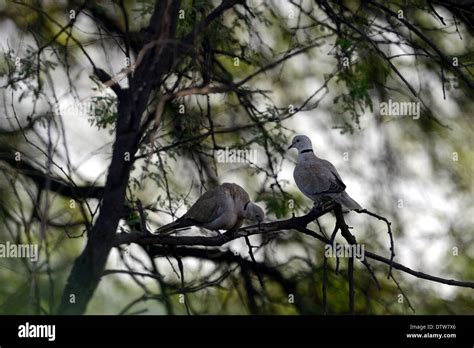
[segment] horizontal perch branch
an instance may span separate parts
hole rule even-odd
[[[394,268],[417,277],[435,282],[441,283],[454,286],[474,288],[474,282],[464,281],[460,281],[432,276],[425,273],[413,270],[403,265],[393,261],[389,259],[369,251],[365,251],[364,256],[368,258],[390,265]],[[309,235],[325,243],[331,243],[330,240],[306,228],[297,227],[300,232]]]
[[[172,236],[146,233],[146,234],[134,232],[132,233],[120,233],[115,241],[114,246],[125,244],[135,243],[143,245],[157,244],[166,245],[176,245],[183,246],[187,245],[214,246],[221,246],[231,241],[239,238],[257,234],[261,234],[273,232],[277,232],[282,230],[293,229],[298,226],[301,227],[307,226],[312,221],[332,210],[333,206],[329,206],[325,210],[313,210],[309,213],[301,217],[295,217],[285,220],[244,227],[234,231],[227,232],[221,235],[208,237],[206,236]]]
[[[311,222],[334,209],[334,205],[330,205],[322,210],[313,209],[307,214],[300,217],[293,217],[289,219],[245,227],[235,231],[230,231],[218,236],[175,236],[133,232],[131,233],[118,233],[113,246],[118,246],[124,244],[136,243],[140,245],[151,245],[188,246],[197,246],[218,247],[236,239],[253,235],[277,232],[281,232],[285,230],[296,230],[317,239],[326,244],[332,244],[331,240],[305,227]],[[384,257],[369,251],[365,251],[365,257],[384,263],[394,268],[419,278],[453,286],[465,287],[474,289],[474,282],[453,280],[434,276],[421,272],[413,270],[403,265],[393,261],[393,259]]]

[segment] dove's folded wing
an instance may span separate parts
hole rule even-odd
[[[217,188],[206,192],[196,201],[182,218],[186,219],[190,219],[200,224],[208,223],[218,218],[226,208],[226,197],[228,194],[221,186]]]
[[[332,172],[330,168],[322,163],[319,163],[315,161],[305,161],[297,164],[294,173],[294,179],[299,189],[305,194],[309,196],[331,193],[336,193],[344,191],[346,187],[338,175]]]
[[[336,177],[335,180],[338,181],[339,185],[344,187],[345,190],[346,186],[343,182],[337,170],[334,165],[330,162],[326,160],[320,159],[318,157],[318,162],[319,160],[322,164],[324,166],[330,170],[332,174]]]

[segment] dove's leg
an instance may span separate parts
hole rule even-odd
[[[319,197],[315,202],[315,208],[321,211],[328,209],[332,205],[334,204],[334,200],[330,197],[326,196],[322,197]]]
[[[337,220],[333,231],[331,235],[331,245],[334,246],[334,241],[336,236],[339,229],[339,224],[338,226]]]

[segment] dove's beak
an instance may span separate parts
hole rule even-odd
[[[291,144],[288,148],[288,150],[292,148],[293,148],[293,144]]]

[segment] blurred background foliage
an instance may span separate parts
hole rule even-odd
[[[291,174],[297,156],[285,150],[296,132],[312,137],[316,154],[333,162],[346,182],[350,194],[366,208],[390,219],[394,230],[396,261],[426,273],[457,280],[474,280],[473,129],[473,90],[439,60],[425,43],[394,18],[382,14],[378,8],[356,1],[329,2],[325,1],[248,1],[247,7],[237,6],[209,25],[192,55],[180,60],[150,101],[150,113],[168,89],[193,85],[244,80],[262,68],[235,93],[182,97],[167,105],[158,133],[147,127],[126,194],[131,210],[118,229],[126,232],[141,222],[135,208],[137,198],[143,203],[151,230],[183,214],[201,193],[224,181],[233,181],[242,185],[266,210],[269,221],[306,213],[313,204],[296,189]],[[127,56],[120,33],[129,32],[130,62],[135,60],[155,1],[124,1],[100,1],[0,1],[1,54],[0,63],[0,242],[40,244],[40,262],[0,258],[0,314],[45,314],[54,312],[73,261],[83,248],[87,229],[97,215],[98,199],[77,200],[38,184],[36,171],[48,173],[66,183],[73,179],[78,186],[104,184],[117,114],[114,94],[102,88],[92,74],[90,59],[113,76],[127,66]],[[249,260],[246,244],[239,240],[210,253],[223,254],[222,258],[184,257],[186,303],[193,314],[322,314],[323,244],[291,230],[275,234],[250,237],[258,260],[271,269],[263,275],[265,287],[260,286],[256,272],[232,259],[236,256]],[[146,257],[150,251],[135,245],[112,250],[107,269],[155,274],[154,278],[115,273],[105,275],[88,309],[89,314],[148,313],[186,314],[177,262],[172,256]],[[356,264],[356,312],[362,314],[412,314],[409,301],[418,314],[473,314],[474,302],[473,290],[437,284],[393,271],[405,295],[387,276],[387,267],[371,261],[382,287],[378,289],[363,266]],[[457,58],[464,74],[473,80],[473,43],[469,21],[472,11],[463,16],[436,5],[436,15],[426,1],[391,1],[389,7],[414,25],[450,58]],[[383,222],[353,213],[346,217],[359,241],[367,249],[388,257],[389,242]],[[348,289],[345,259],[336,273],[336,261],[328,260],[328,314],[347,314]],[[182,0],[183,17],[178,20],[177,37],[190,32],[219,2]],[[421,118],[381,116],[379,103],[390,100],[401,102],[421,102]],[[257,151],[256,163],[218,163],[215,152],[228,148]],[[333,231],[334,218],[330,213],[311,226],[315,230]],[[32,168],[23,168],[14,159],[17,152]],[[394,71],[395,66],[413,88],[413,93]],[[182,233],[209,234],[213,232],[194,230]],[[71,9],[78,15],[71,22]]]

